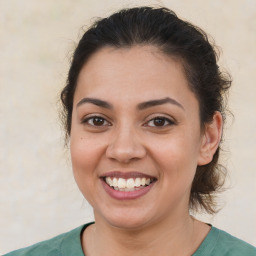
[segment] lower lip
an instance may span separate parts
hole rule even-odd
[[[153,182],[149,185],[145,187],[138,190],[132,191],[127,191],[129,192],[123,191],[119,191],[114,189],[107,184],[106,184],[104,180],[101,180],[103,185],[103,187],[108,194],[113,198],[119,200],[127,200],[136,199],[143,196],[144,195],[149,192],[155,183],[156,182]]]

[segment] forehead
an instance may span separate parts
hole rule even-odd
[[[80,71],[74,101],[85,96],[109,97],[113,96],[120,97],[129,97],[147,100],[153,96],[161,98],[167,96],[179,98],[182,94],[193,94],[189,88],[188,82],[185,76],[181,62],[162,53],[155,46],[133,46],[135,47],[117,49],[108,47],[104,48],[93,54]]]

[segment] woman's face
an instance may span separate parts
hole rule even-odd
[[[202,161],[201,150],[204,137],[200,130],[199,109],[198,101],[189,88],[181,66],[178,62],[159,53],[156,48],[148,46],[121,49],[105,48],[94,54],[84,66],[80,72],[74,99],[70,140],[70,146],[74,176],[79,187],[84,196],[93,207],[96,221],[103,221],[114,226],[124,228],[139,228],[171,218],[179,218],[188,214],[189,199],[191,186],[197,166]]]

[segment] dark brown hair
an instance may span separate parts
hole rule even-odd
[[[100,49],[108,46],[118,48],[131,47],[135,45],[153,45],[166,55],[178,59],[182,63],[191,91],[193,91],[199,102],[201,127],[203,128],[205,124],[211,122],[215,112],[219,111],[225,120],[225,98],[226,92],[231,85],[231,81],[228,75],[221,72],[217,64],[218,57],[215,48],[209,41],[205,32],[188,22],[179,19],[174,12],[166,8],[137,7],[139,8],[124,9],[115,13],[109,17],[98,20],[84,33],[74,53],[67,80],[67,83],[61,93],[61,98],[64,108],[63,115],[67,138],[70,136],[73,103],[73,99],[76,88],[77,79],[81,69],[91,55]],[[202,166],[198,166],[191,189],[190,202],[190,209],[195,210],[202,209],[209,213],[214,213],[216,209],[214,197],[215,193],[222,187],[225,177],[225,168],[221,168],[218,162],[220,148],[218,148],[212,160],[209,164]]]

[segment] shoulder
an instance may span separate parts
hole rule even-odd
[[[240,255],[249,256],[256,256],[256,248],[242,240],[237,238],[222,230],[212,227],[211,231],[209,233],[197,251],[194,255],[195,256],[207,255],[210,256],[242,256]]]
[[[215,228],[217,231],[219,235],[218,236],[217,244],[219,248],[217,249],[220,250],[220,248],[223,252],[230,253],[226,255],[241,255],[252,256],[256,256],[256,248],[253,246],[242,240],[237,238],[222,230],[217,229]]]
[[[83,254],[80,241],[80,238],[81,232],[91,223],[84,225],[70,231],[57,236],[45,241],[40,242],[25,248],[17,250],[14,251],[6,254],[4,256],[39,256],[61,256],[72,255],[83,256]]]

